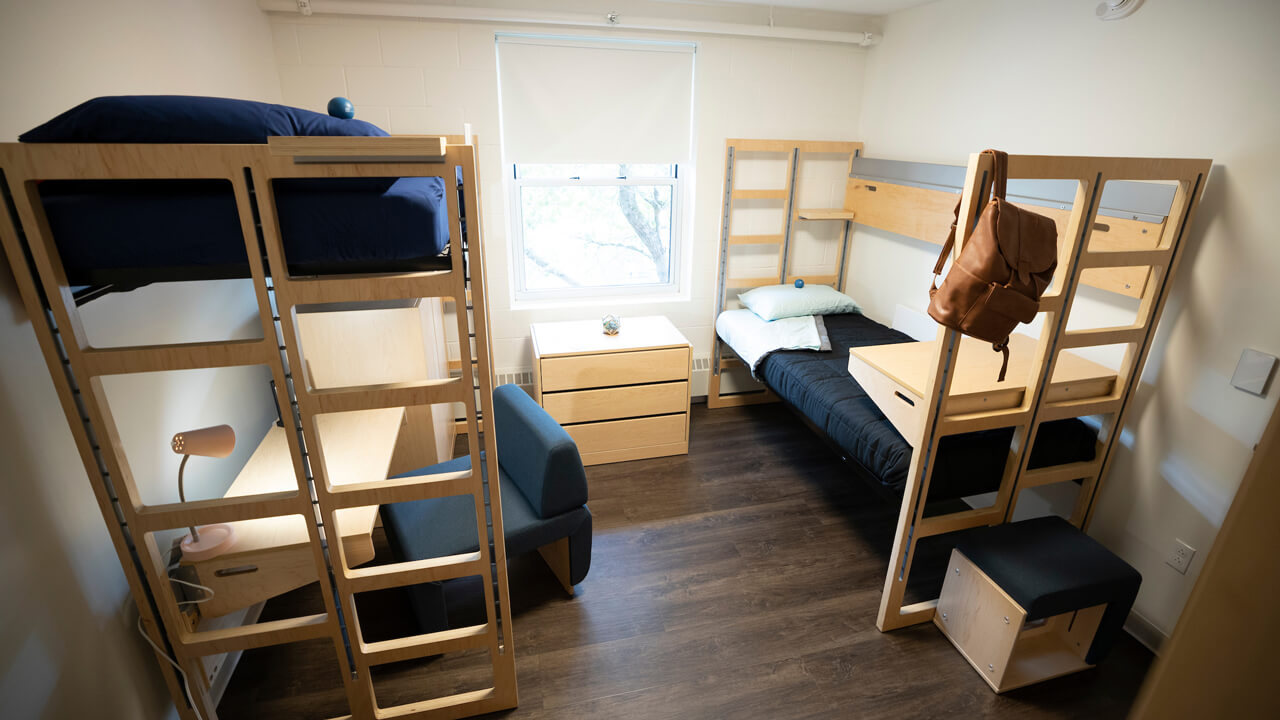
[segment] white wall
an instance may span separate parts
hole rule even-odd
[[[500,373],[532,366],[528,327],[530,322],[597,318],[605,312],[599,301],[542,308],[512,308],[506,196],[499,144],[495,31],[601,35],[585,28],[537,28],[414,20],[272,14],[272,30],[284,102],[321,111],[331,96],[350,97],[358,116],[395,133],[460,133],[468,122],[479,139],[482,204],[496,368]],[[632,33],[636,36],[697,41],[695,89],[696,163],[693,228],[685,268],[693,268],[682,297],[662,302],[609,301],[607,307],[621,315],[665,314],[686,334],[698,355],[710,353],[724,162],[724,142],[727,137],[854,140],[866,51],[848,45],[681,34]],[[693,391],[704,395],[705,385]]]
[[[1207,3],[1196,0],[1152,0],[1125,21],[1102,23],[1093,17],[1093,2],[945,0],[888,16],[883,43],[869,55],[860,130],[869,156],[964,165],[968,154],[992,146],[1014,153],[1195,157],[1214,158],[1215,166],[1124,437],[1091,532],[1140,570],[1145,580],[1135,610],[1164,634],[1172,629],[1277,397],[1258,398],[1232,388],[1228,381],[1244,346],[1280,355],[1280,328],[1273,315],[1280,302],[1280,246],[1273,226],[1280,151],[1275,132],[1280,115],[1280,88],[1270,75],[1280,64],[1280,48],[1273,36],[1280,23],[1280,4],[1267,0]],[[855,241],[853,293],[877,319],[891,318],[894,302],[924,308],[935,246],[873,232],[860,232]],[[1162,562],[1176,536],[1200,550],[1185,577]],[[1126,306],[1095,293],[1089,312],[1101,316]]]
[[[0,453],[6,498],[0,505],[0,543],[6,587],[2,610],[0,705],[6,718],[118,717],[159,718],[173,712],[154,657],[134,630],[135,608],[6,262],[0,258]],[[170,93],[220,95],[274,101],[280,100],[266,18],[251,1],[162,0],[25,2],[5,0],[0,7],[0,140],[5,141],[84,100],[103,94]],[[165,446],[172,431],[229,421],[242,436],[238,457],[192,465],[193,493],[219,494],[274,415],[261,369],[235,369],[179,379],[154,377],[113,382],[112,397],[128,404],[119,420],[144,495],[175,500],[176,457]],[[175,286],[97,300],[85,307],[91,335],[126,342],[144,333],[150,342],[172,341],[176,317],[190,330],[206,336],[221,331],[244,334],[253,320],[255,303],[242,284],[221,283],[196,290]]]

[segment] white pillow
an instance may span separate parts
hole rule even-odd
[[[860,308],[853,299],[829,286],[815,284],[798,288],[791,285],[774,285],[755,288],[738,296],[739,301],[763,320],[768,321],[790,317],[861,312]]]

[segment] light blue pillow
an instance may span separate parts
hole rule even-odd
[[[853,299],[829,286],[815,284],[798,288],[791,285],[774,285],[755,288],[738,296],[739,301],[763,320],[768,321],[784,318],[803,316],[848,313],[861,313],[860,308]]]

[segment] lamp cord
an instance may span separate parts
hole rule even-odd
[[[203,716],[195,702],[190,689],[190,681],[185,671],[162,649],[146,634],[142,621],[142,617],[140,613],[137,620],[137,628],[139,633],[148,644],[162,657],[179,672],[183,682],[184,691],[197,720],[204,720]],[[170,577],[169,581],[206,591],[207,595],[201,599],[180,601],[176,604],[180,607],[187,604],[198,604],[206,602],[213,598],[215,592],[209,587],[179,579]]]
[[[180,502],[185,504],[184,483],[184,472],[186,463],[189,459],[190,455],[184,454],[179,466],[178,477],[178,487]],[[199,542],[199,535],[197,530],[194,526],[189,527],[193,542]]]

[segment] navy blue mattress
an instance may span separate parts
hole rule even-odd
[[[38,188],[71,285],[142,284],[150,282],[250,277],[241,227],[230,183],[222,180],[145,180],[137,181],[45,181]],[[273,181],[286,255],[291,275],[429,270],[448,267],[448,215],[442,178],[294,179]]]
[[[824,315],[832,348],[830,352],[779,351],[766,356],[757,371],[766,384],[828,437],[857,466],[886,489],[899,493],[903,492],[911,458],[911,448],[848,372],[848,348],[912,341],[910,337],[858,314]],[[928,500],[932,503],[997,490],[1013,432],[1011,428],[949,436],[942,440]],[[1043,424],[1028,465],[1040,467],[1094,459],[1096,433],[1077,418]]]

